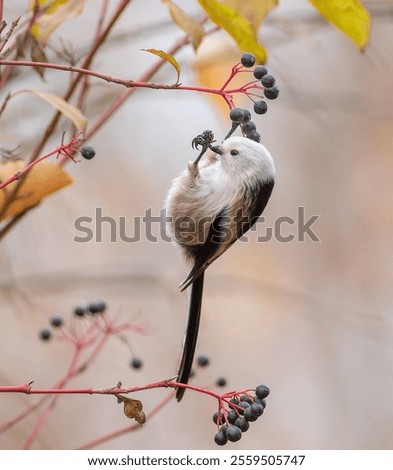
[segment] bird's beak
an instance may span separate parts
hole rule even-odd
[[[215,153],[219,155],[222,155],[223,153],[222,148],[219,146],[213,146],[215,147],[210,147],[211,150]]]

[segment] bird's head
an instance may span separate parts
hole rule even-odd
[[[235,136],[227,139],[221,144],[210,148],[218,157],[223,167],[229,171],[238,172],[241,177],[241,173],[249,174],[255,172],[262,172],[266,178],[274,179],[275,171],[274,163],[271,155],[265,146],[250,139],[243,137]]]

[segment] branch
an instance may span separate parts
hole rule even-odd
[[[70,153],[74,151],[74,146],[80,142],[80,136],[76,136],[67,144],[61,145],[56,148],[50,152],[40,157],[35,160],[6,180],[0,183],[0,189],[2,189],[11,183],[20,179],[33,168],[37,164],[55,154],[65,155],[68,158],[74,159],[72,153]]]
[[[83,445],[76,450],[84,450],[91,449],[101,444],[121,436],[122,435],[133,431],[140,428],[140,424],[134,423],[136,424],[129,425],[101,436],[102,437],[95,438],[87,442]],[[175,396],[173,392],[171,392],[148,413],[147,417],[149,420],[163,408],[164,408],[166,404],[170,402]]]
[[[135,81],[128,79],[124,79],[80,67],[42,62],[4,60],[0,60],[0,65],[8,65],[30,67],[39,67],[78,73],[84,75],[92,76],[108,82],[124,86],[128,88],[148,88],[156,90],[176,90],[193,91],[203,93],[214,94],[222,96],[228,102],[228,95],[236,93],[244,93],[245,91],[244,87],[230,90],[225,90],[225,87],[221,87],[220,89],[194,86],[186,86],[179,84],[175,84],[171,85],[153,82]],[[253,87],[263,89],[263,88],[253,84]]]
[[[90,65],[95,55],[100,47],[104,42],[115,24],[131,0],[120,0],[118,5],[107,26],[97,38],[83,63],[83,68],[87,69]],[[49,138],[52,134],[56,126],[61,115],[61,112],[56,112],[54,116],[48,125],[41,139],[34,149],[30,158],[29,163],[33,162],[38,156]],[[4,214],[9,206],[14,200],[24,180],[20,180],[8,197],[4,205],[0,210],[0,219]],[[63,98],[66,102],[70,99],[83,76],[84,75],[78,74],[70,84]],[[0,232],[0,240],[8,231],[8,225],[13,224],[13,219]]]

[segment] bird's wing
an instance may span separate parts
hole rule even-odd
[[[221,236],[222,238],[222,224],[227,212],[227,208],[223,208],[216,216],[210,226],[205,242],[202,244],[188,246],[188,249],[191,253],[195,262],[193,267],[186,279],[180,284],[181,291],[185,290],[208,266],[210,264],[209,260],[213,258],[217,253],[222,245]]]
[[[190,248],[194,251],[193,256],[195,260],[195,264],[187,277],[180,285],[181,291],[185,290],[202,272],[219,257],[232,246],[234,242],[250,229],[255,223],[266,207],[274,186],[274,181],[270,180],[263,185],[255,189],[246,188],[244,196],[240,199],[238,204],[232,204],[231,208],[226,207],[219,212],[211,225],[206,239],[204,245],[196,245]]]

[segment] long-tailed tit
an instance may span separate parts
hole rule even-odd
[[[208,144],[210,149],[201,159],[202,153],[195,162],[190,162],[187,169],[173,181],[167,197],[166,204],[169,232],[182,250],[185,256],[193,265],[189,274],[179,287],[183,290],[191,286],[187,327],[185,337],[181,362],[178,375],[178,382],[186,384],[190,375],[197,341],[201,310],[205,269],[221,255],[240,237],[251,228],[263,211],[268,202],[274,185],[275,173],[274,163],[270,153],[263,145],[244,137],[230,137],[220,145],[214,147]],[[176,398],[179,402],[184,394],[185,388],[177,388]]]

